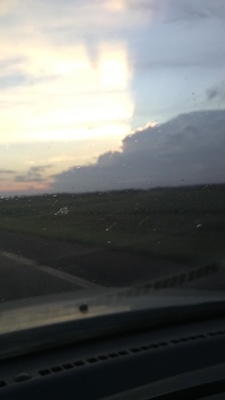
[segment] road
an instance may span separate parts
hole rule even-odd
[[[82,290],[82,286],[77,283],[50,273],[47,271],[40,269],[34,265],[25,264],[19,261],[9,254],[0,254],[0,302],[31,297],[75,290]]]
[[[104,287],[125,287],[155,281],[163,280],[184,273],[186,275],[184,286],[194,285],[199,288],[200,278],[188,282],[188,273],[194,268],[200,268],[197,266],[174,263],[157,259],[152,259],[148,256],[133,254],[123,251],[115,251],[94,247],[31,236],[25,234],[6,231],[1,230],[0,235],[0,301],[7,301],[15,299],[69,291],[89,289],[98,289]],[[225,291],[224,271],[220,269],[214,275],[213,280],[205,275],[201,280],[205,289],[213,283],[214,288],[218,285]]]

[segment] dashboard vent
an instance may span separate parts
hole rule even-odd
[[[225,330],[223,331],[210,332],[205,334],[199,334],[181,337],[172,339],[168,341],[163,341],[156,343],[154,343],[138,346],[132,348],[121,350],[117,352],[112,352],[107,354],[103,354],[85,359],[86,360],[80,360],[69,363],[63,364],[59,366],[54,366],[48,369],[38,371],[39,374],[44,377],[45,376],[54,373],[56,373],[70,369],[87,366],[99,362],[103,362],[111,360],[120,357],[129,356],[136,353],[147,351],[153,351],[161,347],[165,347],[171,345],[178,345],[182,343],[187,342],[204,339],[221,335],[225,335]]]
[[[225,330],[220,330],[212,332],[201,333],[194,335],[179,337],[171,339],[167,341],[162,341],[133,347],[126,349],[119,350],[114,352],[92,356],[82,360],[77,360],[63,363],[59,365],[53,365],[53,366],[38,370],[31,375],[29,373],[29,380],[30,379],[37,377],[37,373],[41,377],[45,377],[51,375],[60,373],[72,369],[86,367],[95,363],[111,361],[120,357],[125,357],[133,355],[140,352],[151,351],[168,346],[176,346],[185,342],[188,342],[213,338],[217,336],[225,335]],[[24,379],[15,379],[15,376],[13,379],[5,380],[0,380],[0,389],[5,387],[11,384],[16,384],[20,383],[24,381],[28,378]],[[23,372],[16,376],[22,377],[26,376]]]

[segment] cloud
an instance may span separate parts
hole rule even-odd
[[[0,169],[0,173],[1,175],[4,174],[9,175],[7,174],[12,174],[16,173],[16,171],[8,169]]]
[[[225,6],[223,0],[213,0],[215,1],[207,0],[166,0],[162,1],[154,0],[141,0],[137,2],[136,0],[127,0],[126,2],[128,9],[148,11],[154,15],[154,19],[158,18],[165,22],[173,22],[179,20],[199,20],[206,19],[213,16],[215,17],[224,18],[225,14]]]
[[[18,68],[23,62],[24,64],[25,59],[22,57],[10,57],[2,58],[1,56],[0,61],[0,72],[4,72],[12,69],[13,68]]]
[[[225,35],[225,26],[219,18],[225,18],[225,2],[219,8],[219,2],[214,2],[206,0],[194,1],[171,0],[152,2],[147,0],[141,2],[140,7],[147,7],[151,8],[154,16],[153,21],[149,26],[148,30],[137,30],[129,43],[130,43],[130,57],[134,71],[134,76],[139,78],[150,82],[154,80],[159,86],[163,85],[163,89],[166,94],[168,83],[171,79],[178,80],[181,78],[179,83],[175,83],[175,93],[178,87],[180,87],[181,96],[187,98],[187,87],[183,86],[184,80],[188,81],[195,86],[195,90],[205,84],[204,91],[207,86],[217,78],[224,75],[223,71],[225,60],[224,43],[223,38]],[[139,2],[136,2],[136,7],[139,7]],[[132,3],[135,8],[135,1]],[[152,5],[156,3],[155,8]],[[163,100],[159,103],[163,104]]]
[[[8,169],[3,168],[1,169],[0,170],[0,180],[1,182],[6,181],[7,181],[9,176],[15,174],[16,172],[16,171]]]
[[[223,18],[225,17],[225,5],[223,0],[213,0],[215,1],[207,0],[188,0],[190,1],[182,0],[169,0],[161,2],[161,12],[163,7],[165,12],[166,17],[169,21],[186,20],[202,20],[207,19],[212,17]]]
[[[4,90],[13,88],[15,87],[24,85],[26,82],[26,76],[22,74],[12,74],[14,75],[10,75],[0,76],[0,90]]]
[[[225,81],[220,82],[222,83],[213,86],[206,91],[207,100],[213,101],[214,100],[225,100]]]
[[[145,128],[125,137],[121,151],[104,153],[98,159],[96,164],[83,167],[75,167],[53,176],[54,182],[51,187],[52,191],[63,192],[78,192],[99,191],[132,188],[147,188],[159,186],[171,186],[219,182],[225,182],[225,161],[224,157],[225,139],[225,110],[217,110],[213,111],[203,111],[180,115],[164,124],[158,126]]]
[[[18,71],[13,71],[10,73],[1,73],[1,62],[3,66],[4,64],[5,69],[7,69],[8,60],[4,60],[0,61],[0,90],[5,90],[15,88],[20,86],[23,87],[29,86],[37,84],[45,84],[60,79],[60,75],[58,74],[44,74],[46,73],[33,75],[26,73],[26,71],[22,72]]]
[[[43,174],[46,170],[47,169],[51,168],[51,165],[43,165],[41,166],[34,166],[29,169],[25,174],[21,175],[16,175],[15,178],[15,182],[43,182],[47,179],[43,177]]]

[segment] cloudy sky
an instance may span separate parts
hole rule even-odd
[[[225,181],[221,170],[223,166],[221,149],[224,145],[225,125],[225,13],[224,0],[57,0],[1,0],[0,5],[0,195],[62,191],[104,190],[110,188],[133,187],[145,187],[169,184],[212,182]]]

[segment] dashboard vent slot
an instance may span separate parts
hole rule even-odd
[[[68,364],[63,364],[62,367],[66,370],[73,369],[74,367],[72,363],[66,363]]]
[[[108,359],[108,357],[106,355],[102,355],[97,358],[101,361],[104,361]]]
[[[64,368],[60,366],[54,366],[56,367],[52,367],[51,370],[51,371],[56,373],[57,372],[61,372]]]
[[[214,336],[225,335],[225,331],[218,331],[216,332],[212,332],[207,335],[211,336]]]
[[[76,361],[75,363],[74,361],[74,366],[79,367],[81,367],[85,365],[85,362],[83,361]]]
[[[40,370],[39,373],[41,376],[45,376],[51,374],[51,370],[49,369],[43,369],[45,370]]]
[[[94,357],[93,357],[86,360],[90,363],[94,363],[98,361],[98,359]]]

